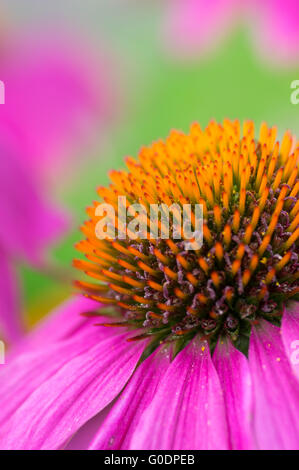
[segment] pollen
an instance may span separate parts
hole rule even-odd
[[[77,249],[86,256],[86,260],[75,260],[73,264],[91,278],[92,282],[76,281],[75,285],[87,296],[104,304],[111,304],[122,318],[122,323],[139,329],[139,337],[154,336],[159,342],[173,340],[188,341],[198,334],[205,338],[212,346],[220,338],[228,335],[240,349],[246,352],[251,326],[261,319],[280,325],[283,304],[298,297],[299,278],[298,274],[299,228],[299,144],[290,133],[286,131],[280,143],[276,139],[277,129],[263,123],[257,137],[251,120],[243,122],[225,120],[220,124],[213,121],[203,130],[197,122],[192,125],[188,134],[173,130],[165,141],[161,140],[141,149],[137,158],[126,157],[127,169],[110,172],[111,185],[98,188],[99,200],[87,209],[88,219],[81,228],[85,239],[77,244]],[[195,205],[201,204],[203,215],[203,245],[186,251],[184,240],[173,236],[156,238],[151,237],[149,212],[142,215],[147,229],[145,238],[124,228],[118,209],[119,196],[125,196],[127,205],[141,204],[148,209],[153,204],[177,204],[180,209],[185,204],[190,204],[192,225],[195,217]],[[100,239],[96,236],[96,225],[99,220],[95,208],[102,202],[111,205],[116,212],[116,225],[123,236]],[[162,231],[164,222],[158,215],[155,224]]]

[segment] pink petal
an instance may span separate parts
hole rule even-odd
[[[49,338],[46,337],[46,328],[40,328],[41,338],[37,341],[37,332],[34,331],[32,341],[30,335],[23,340],[20,346],[15,347],[7,354],[5,367],[0,368],[0,400],[3,405],[0,409],[0,423],[3,424],[34,391],[61,368],[75,357],[79,356],[87,351],[101,341],[114,336],[118,333],[115,328],[107,328],[95,327],[87,320],[85,324],[80,329],[80,334],[76,334],[77,330],[63,340],[57,331],[56,338],[54,333],[49,327]],[[66,307],[66,312],[74,312],[74,319],[69,318],[70,327],[75,326],[78,322],[78,318],[82,321],[77,311],[82,306],[82,302],[77,303]],[[58,330],[67,331],[62,322],[67,316],[61,315],[61,323],[57,317],[56,326]],[[106,321],[105,316],[102,321]]]
[[[86,326],[101,322],[110,321],[112,320],[102,316],[97,319],[97,317],[88,318],[82,315],[83,313],[96,311],[100,313],[101,309],[104,306],[98,302],[89,299],[83,296],[79,295],[67,300],[60,305],[52,312],[40,321],[37,326],[30,331],[30,334],[23,336],[22,340],[17,343],[9,353],[7,359],[9,360],[17,355],[25,352],[43,349],[48,345],[58,341],[67,340],[80,334],[82,330],[85,331]],[[113,333],[102,327],[96,327],[103,335]]]
[[[299,302],[294,302],[291,306],[284,310],[282,321],[282,326],[281,331],[283,343],[285,348],[286,354],[290,362],[292,368],[299,380]]]
[[[139,420],[143,420],[142,416],[144,411],[151,402],[157,390],[161,377],[165,374],[170,363],[170,357],[169,348],[162,347],[156,352],[152,354],[137,368],[126,387],[112,408],[107,417],[98,429],[89,447],[91,449],[128,449],[130,445],[130,440],[135,431],[140,432],[137,425]]]
[[[232,342],[223,340],[218,342],[213,357],[213,361],[217,371],[224,394],[224,398],[228,423],[228,428],[230,439],[230,445],[232,449],[240,449],[238,450],[251,449],[254,447],[251,422],[252,418],[252,393],[250,373],[247,358],[230,343]]]
[[[89,448],[91,442],[97,434],[98,431],[107,417],[114,404],[116,399],[115,399],[99,413],[82,426],[66,443],[62,445],[61,449],[66,450],[85,450]]]
[[[262,449],[299,449],[299,411],[298,407],[299,393],[299,385],[293,373],[282,343],[280,329],[269,323],[270,322],[262,321],[259,326],[253,328],[251,335],[249,354],[249,363],[252,380],[254,397],[254,414],[253,425],[258,447]]]
[[[254,26],[258,28],[253,29],[254,39],[258,48],[269,61],[280,62],[291,64],[299,61],[299,9],[297,0],[264,0],[261,2],[256,0],[248,5],[252,6]]]
[[[21,320],[19,314],[19,307],[17,298],[17,287],[18,281],[15,273],[4,252],[0,248],[0,339],[4,339],[10,343],[20,339],[22,332]]]
[[[82,339],[75,341],[70,340],[60,344],[54,343],[37,352],[29,352],[18,355],[5,366],[1,369],[0,378],[0,395],[3,406],[0,411],[0,421],[2,428],[13,414],[26,399],[46,380],[58,371],[63,365],[84,352],[89,348],[89,335],[82,335]],[[94,336],[91,340],[91,344],[96,341]],[[3,428],[0,432],[0,436],[3,437]]]
[[[167,19],[166,30],[167,38],[170,48],[175,54],[179,53],[188,56],[206,52],[208,48],[216,42],[218,42],[231,24],[234,14],[239,2],[236,0],[212,0],[208,1],[202,0],[174,0],[169,3],[169,15]]]
[[[222,391],[217,374],[211,359],[207,342],[201,342],[196,338],[176,356],[164,375],[151,402],[141,417],[130,443],[130,449],[152,449],[156,450],[165,449],[169,450],[198,449],[227,449],[229,445],[226,419]]]
[[[109,67],[103,57],[91,51],[90,45],[84,43],[84,39],[60,32],[56,29],[48,31],[16,34],[13,42],[7,36],[1,64],[1,79],[5,84],[5,106],[0,106],[0,127],[10,130],[24,149],[29,149],[28,153],[19,156],[41,180],[57,179],[57,172],[67,168],[69,173],[71,167],[66,165],[69,156],[78,153],[78,146],[91,137],[100,123],[107,118],[113,105],[112,94],[110,90],[111,78],[107,71]]]
[[[25,258],[35,263],[40,263],[42,258],[44,247],[64,231],[68,224],[68,220],[65,215],[61,212],[53,208],[43,197],[31,176],[30,171],[19,160],[18,154],[19,150],[17,144],[0,133],[0,178],[1,194],[3,195],[2,202],[0,206],[0,244],[10,256],[14,258],[19,257]]]
[[[85,336],[85,341],[88,348],[61,364],[61,358],[59,369],[47,379],[37,388],[33,392],[16,411],[6,426],[2,427],[1,447],[7,449],[58,449],[83,425],[114,399],[124,386],[132,373],[144,347],[144,342],[127,342],[128,332],[103,339],[99,335],[97,343],[90,346],[90,340]],[[63,357],[63,351],[55,354]],[[82,333],[79,337],[82,344]],[[93,338],[95,333],[89,332]]]

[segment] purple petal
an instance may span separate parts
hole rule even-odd
[[[19,314],[19,307],[17,299],[17,285],[18,283],[16,275],[4,252],[0,248],[0,339],[4,339],[10,343],[20,339],[22,332],[21,320]]]
[[[62,445],[61,449],[66,450],[84,450],[89,449],[90,444],[98,432],[115,402],[115,399],[99,413],[82,426],[64,445]]]
[[[142,419],[143,413],[154,397],[161,378],[165,374],[170,363],[170,354],[169,349],[164,346],[156,352],[152,354],[137,368],[126,387],[112,408],[107,417],[98,429],[90,445],[89,449],[128,449],[130,445],[130,440],[135,431],[138,432],[137,422]]]
[[[202,0],[177,0],[170,3],[166,27],[167,40],[172,51],[176,54],[181,54],[189,56],[206,52],[208,48],[220,39],[226,31],[230,25],[238,3],[238,0],[212,0],[208,1]]]
[[[299,385],[293,373],[283,345],[279,328],[268,322],[264,321],[252,329],[249,352],[249,364],[252,378],[254,411],[253,425],[258,447],[262,449],[299,449],[299,411],[298,407],[299,393]]]
[[[82,350],[78,353],[73,341],[69,342],[70,351],[66,360],[63,350],[53,348],[52,354],[56,356],[56,371],[49,378],[44,380],[31,394],[16,411],[9,421],[1,430],[0,447],[6,449],[56,449],[61,447],[77,430],[100,411],[114,399],[124,386],[132,374],[144,346],[143,342],[127,342],[128,333],[114,335],[104,339],[100,333],[96,341],[97,328],[90,328],[90,335],[78,335]],[[49,359],[53,369],[53,360],[49,354],[42,360]],[[10,367],[10,375],[15,374],[14,367]],[[16,392],[13,387],[11,395]],[[19,379],[16,387],[20,387]],[[33,358],[28,358],[31,363]],[[34,375],[39,371],[35,370]],[[8,396],[6,391],[6,401]]]
[[[176,356],[164,375],[151,402],[141,417],[130,443],[130,449],[152,449],[156,450],[165,449],[169,450],[174,449],[178,450],[187,449],[227,449],[229,445],[226,418],[222,392],[217,373],[212,362],[207,342],[201,342],[196,338]]]
[[[230,445],[232,449],[252,449],[254,446],[252,432],[252,390],[250,373],[247,358],[230,343],[232,342],[223,340],[218,342],[213,356],[213,360],[221,383],[224,394],[224,398],[228,423],[228,427],[230,439]]]
[[[101,341],[113,337],[117,334],[116,329],[112,328],[103,328],[95,327],[87,321],[80,329],[80,334],[74,334],[62,341],[58,333],[56,340],[51,341],[50,336],[54,337],[53,333],[49,330],[49,339],[46,338],[46,330],[42,330],[39,343],[34,336],[31,343],[30,336],[23,341],[21,347],[13,348],[6,358],[6,364],[0,370],[0,400],[3,405],[0,410],[0,423],[3,424],[31,394],[49,378],[55,374],[60,368],[69,362],[75,357],[79,356],[87,351]],[[74,315],[74,319],[70,322],[73,326],[78,321]],[[57,320],[57,330],[61,326],[63,331],[63,327]],[[68,311],[75,310],[76,304]]]
[[[74,357],[83,353],[103,339],[121,334],[117,328],[107,328],[93,325],[98,321],[103,322],[107,321],[111,322],[111,318],[103,316],[96,318],[87,318],[80,315],[85,312],[99,311],[101,307],[99,303],[86,298],[79,296],[68,300],[47,317],[33,330],[19,342],[7,353],[5,367],[0,368],[0,401],[5,404],[0,410],[0,423],[4,425],[5,422],[27,397],[47,379],[57,372],[60,368]]]
[[[297,377],[299,379],[299,302],[294,302],[291,306],[284,310],[282,321],[281,333],[283,342],[285,348],[286,354],[290,362],[291,366]]]

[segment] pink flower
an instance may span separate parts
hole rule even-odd
[[[0,373],[0,448],[7,449],[232,449],[299,449],[299,315],[298,292],[299,188],[298,145],[288,131],[280,142],[275,142],[277,130],[262,123],[258,138],[254,138],[254,122],[232,122],[226,119],[220,124],[211,121],[205,130],[194,122],[188,134],[172,131],[169,137],[142,148],[137,159],[127,158],[128,171],[112,171],[109,188],[98,187],[98,194],[114,208],[121,194],[128,201],[144,202],[137,220],[130,215],[127,230],[118,226],[127,237],[98,237],[103,219],[99,218],[96,202],[87,211],[89,218],[82,227],[84,238],[76,247],[87,259],[74,261],[74,265],[88,276],[87,280],[78,280],[73,284],[86,295],[65,304],[11,351]],[[181,204],[186,211],[185,201],[193,214],[192,223],[196,226],[196,203],[201,201],[203,216],[203,244],[186,248],[186,240],[190,240],[183,227],[184,241],[176,237],[183,225],[177,226]],[[143,208],[163,203],[174,203],[172,222],[177,229],[155,236],[152,224],[147,223],[153,213]],[[156,216],[166,232],[167,220]],[[105,215],[106,225],[111,227],[113,219]],[[146,224],[139,227],[141,217]]]
[[[106,66],[104,61],[90,53],[87,47],[65,35],[48,32],[23,35],[13,40],[7,37],[1,51],[1,80],[5,86],[5,104],[0,104],[0,180],[2,199],[0,210],[0,331],[8,342],[14,341],[21,333],[22,327],[19,313],[17,281],[14,266],[17,259],[39,265],[44,262],[44,252],[46,247],[67,229],[70,217],[48,201],[54,182],[56,186],[63,171],[70,174],[74,163],[74,157],[91,136],[96,126],[104,122],[109,115],[111,103]]]
[[[267,0],[263,1],[253,0],[212,0],[208,2],[201,0],[174,0],[169,3],[166,21],[166,28],[167,40],[170,48],[174,53],[189,56],[206,52],[212,46],[219,42],[237,20],[249,23],[253,41],[258,51],[271,62],[291,63],[299,61],[299,12],[297,0]]]

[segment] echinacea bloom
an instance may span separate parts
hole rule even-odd
[[[108,116],[109,89],[105,66],[89,53],[89,48],[75,43],[69,36],[56,33],[41,33],[19,34],[20,37],[12,39],[7,36],[3,42],[0,55],[1,71],[1,79],[5,87],[5,104],[0,104],[0,180],[2,199],[0,210],[0,337],[11,343],[19,337],[22,331],[15,266],[15,261],[24,260],[38,266],[45,262],[44,251],[49,244],[65,231],[69,224],[69,216],[50,202],[52,190],[52,185],[54,178],[56,187],[67,161],[69,168],[71,160],[82,146],[91,136],[91,131]]]
[[[185,56],[197,55],[205,52],[217,43],[238,20],[249,25],[253,41],[258,53],[262,53],[270,61],[288,64],[297,63],[299,59],[299,15],[298,2],[294,0],[212,0],[208,2],[201,0],[175,0],[170,2],[167,7],[166,26],[166,36],[171,50],[178,54]]]
[[[192,126],[189,134],[173,131],[168,138],[141,150],[137,159],[127,158],[128,171],[112,171],[110,188],[98,188],[99,196],[118,210],[118,196],[126,196],[128,203],[179,205],[200,203],[203,207],[203,245],[198,249],[185,250],[184,241],[176,238],[138,238],[127,230],[124,237],[98,239],[96,228],[99,218],[95,213],[96,203],[88,209],[89,220],[81,227],[86,238],[78,246],[88,260],[76,260],[75,265],[89,276],[89,280],[76,281],[76,286],[86,295],[67,303],[26,339],[17,352],[12,353],[0,375],[0,447],[6,449],[64,449],[77,448],[102,449],[299,449],[299,388],[298,353],[299,327],[298,286],[299,191],[298,166],[299,146],[288,131],[280,143],[276,141],[276,128],[262,125],[258,139],[254,134],[254,125],[251,121],[244,122],[242,132],[238,121],[225,120],[222,125],[212,122],[203,131],[197,123]]]

